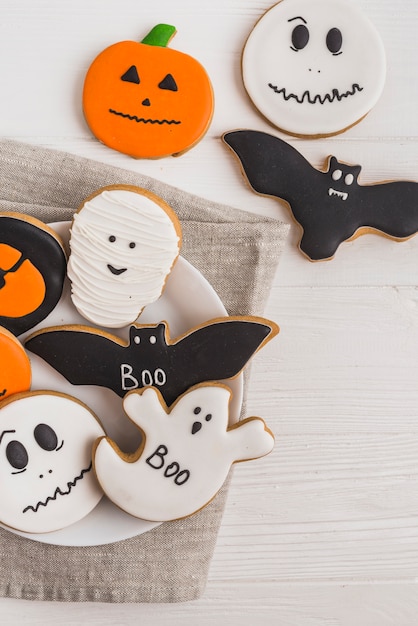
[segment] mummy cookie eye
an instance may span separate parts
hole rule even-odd
[[[58,445],[58,439],[56,434],[54,430],[49,426],[41,423],[36,426],[34,430],[34,437],[39,446],[43,449],[47,451],[52,451],[57,449]]]
[[[354,175],[352,174],[347,174],[345,177],[345,184],[349,186],[350,185],[353,183],[354,179]]]
[[[108,239],[109,242],[114,243],[116,241],[116,237],[114,235],[110,235]]]
[[[128,82],[136,84],[140,84],[140,81],[136,66],[132,65],[121,77],[121,81]]]
[[[342,40],[342,35],[341,31],[337,28],[331,28],[327,34],[326,39],[326,45],[328,49],[333,55],[337,55],[342,54],[341,48],[343,39]]]
[[[339,180],[342,178],[342,171],[338,169],[332,173],[332,178],[334,181],[338,181]]]
[[[132,249],[134,249],[136,247],[136,243],[134,242],[130,242],[129,244],[129,248]]]
[[[18,470],[23,471],[26,467],[28,463],[29,458],[26,449],[22,443],[16,440],[14,440],[9,442],[6,448],[6,456],[11,466]]]
[[[291,48],[296,51],[303,49],[308,43],[309,39],[309,31],[307,27],[303,24],[299,24],[293,29],[291,38],[292,42]]]
[[[169,90],[174,92],[178,92],[178,87],[175,80],[172,75],[173,74],[167,74],[164,78],[158,85],[159,88],[163,90]]]

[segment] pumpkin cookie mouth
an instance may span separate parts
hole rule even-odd
[[[139,123],[165,125],[163,124],[173,125],[177,125],[181,124],[181,121],[175,120],[169,120],[165,119],[161,120],[148,118],[144,118],[117,111],[113,109],[109,109],[109,112],[113,114],[130,120]]]

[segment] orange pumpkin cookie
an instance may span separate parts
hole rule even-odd
[[[11,333],[4,328],[0,327],[0,400],[18,392],[29,391],[31,383],[31,370],[30,361],[23,347],[17,338]]]
[[[213,92],[209,77],[200,63],[191,56],[166,47],[176,31],[172,25],[158,24],[141,42],[123,41],[110,46],[100,53],[90,66],[85,79],[83,95],[83,108],[86,121],[95,137],[112,149],[136,158],[157,158],[172,155],[176,156],[194,146],[207,131],[213,115]]]
[[[38,324],[54,309],[60,298],[66,273],[66,257],[62,242],[53,230],[39,220],[23,214],[5,212],[0,214],[0,324],[16,335],[20,335]]]

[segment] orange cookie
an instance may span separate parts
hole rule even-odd
[[[83,109],[86,120],[93,134],[108,147],[136,158],[157,158],[172,155],[176,156],[192,147],[200,140],[207,130],[213,115],[213,92],[209,77],[200,63],[191,56],[166,47],[177,30],[172,26],[160,23],[152,29],[142,42],[125,41],[114,44],[100,53],[90,66],[85,79],[83,95]]]
[[[15,336],[4,328],[0,327],[0,399],[3,399],[13,394],[29,390],[31,383],[31,368],[29,359],[23,347],[19,341]]]

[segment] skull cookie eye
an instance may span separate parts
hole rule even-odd
[[[14,440],[9,442],[6,448],[6,456],[11,466],[18,470],[24,470],[28,463],[28,454],[23,444],[16,440]]]
[[[57,449],[58,443],[58,439],[56,434],[54,430],[49,426],[45,424],[40,424],[35,427],[34,432],[34,437],[39,446],[43,449],[47,451],[52,451]]]
[[[331,28],[327,34],[326,39],[326,45],[329,51],[334,55],[342,54],[341,48],[342,46],[342,35],[341,31],[337,28]]]
[[[299,24],[293,29],[291,38],[292,42],[292,49],[296,51],[303,49],[308,43],[309,39],[309,31],[307,27],[303,24]]]

